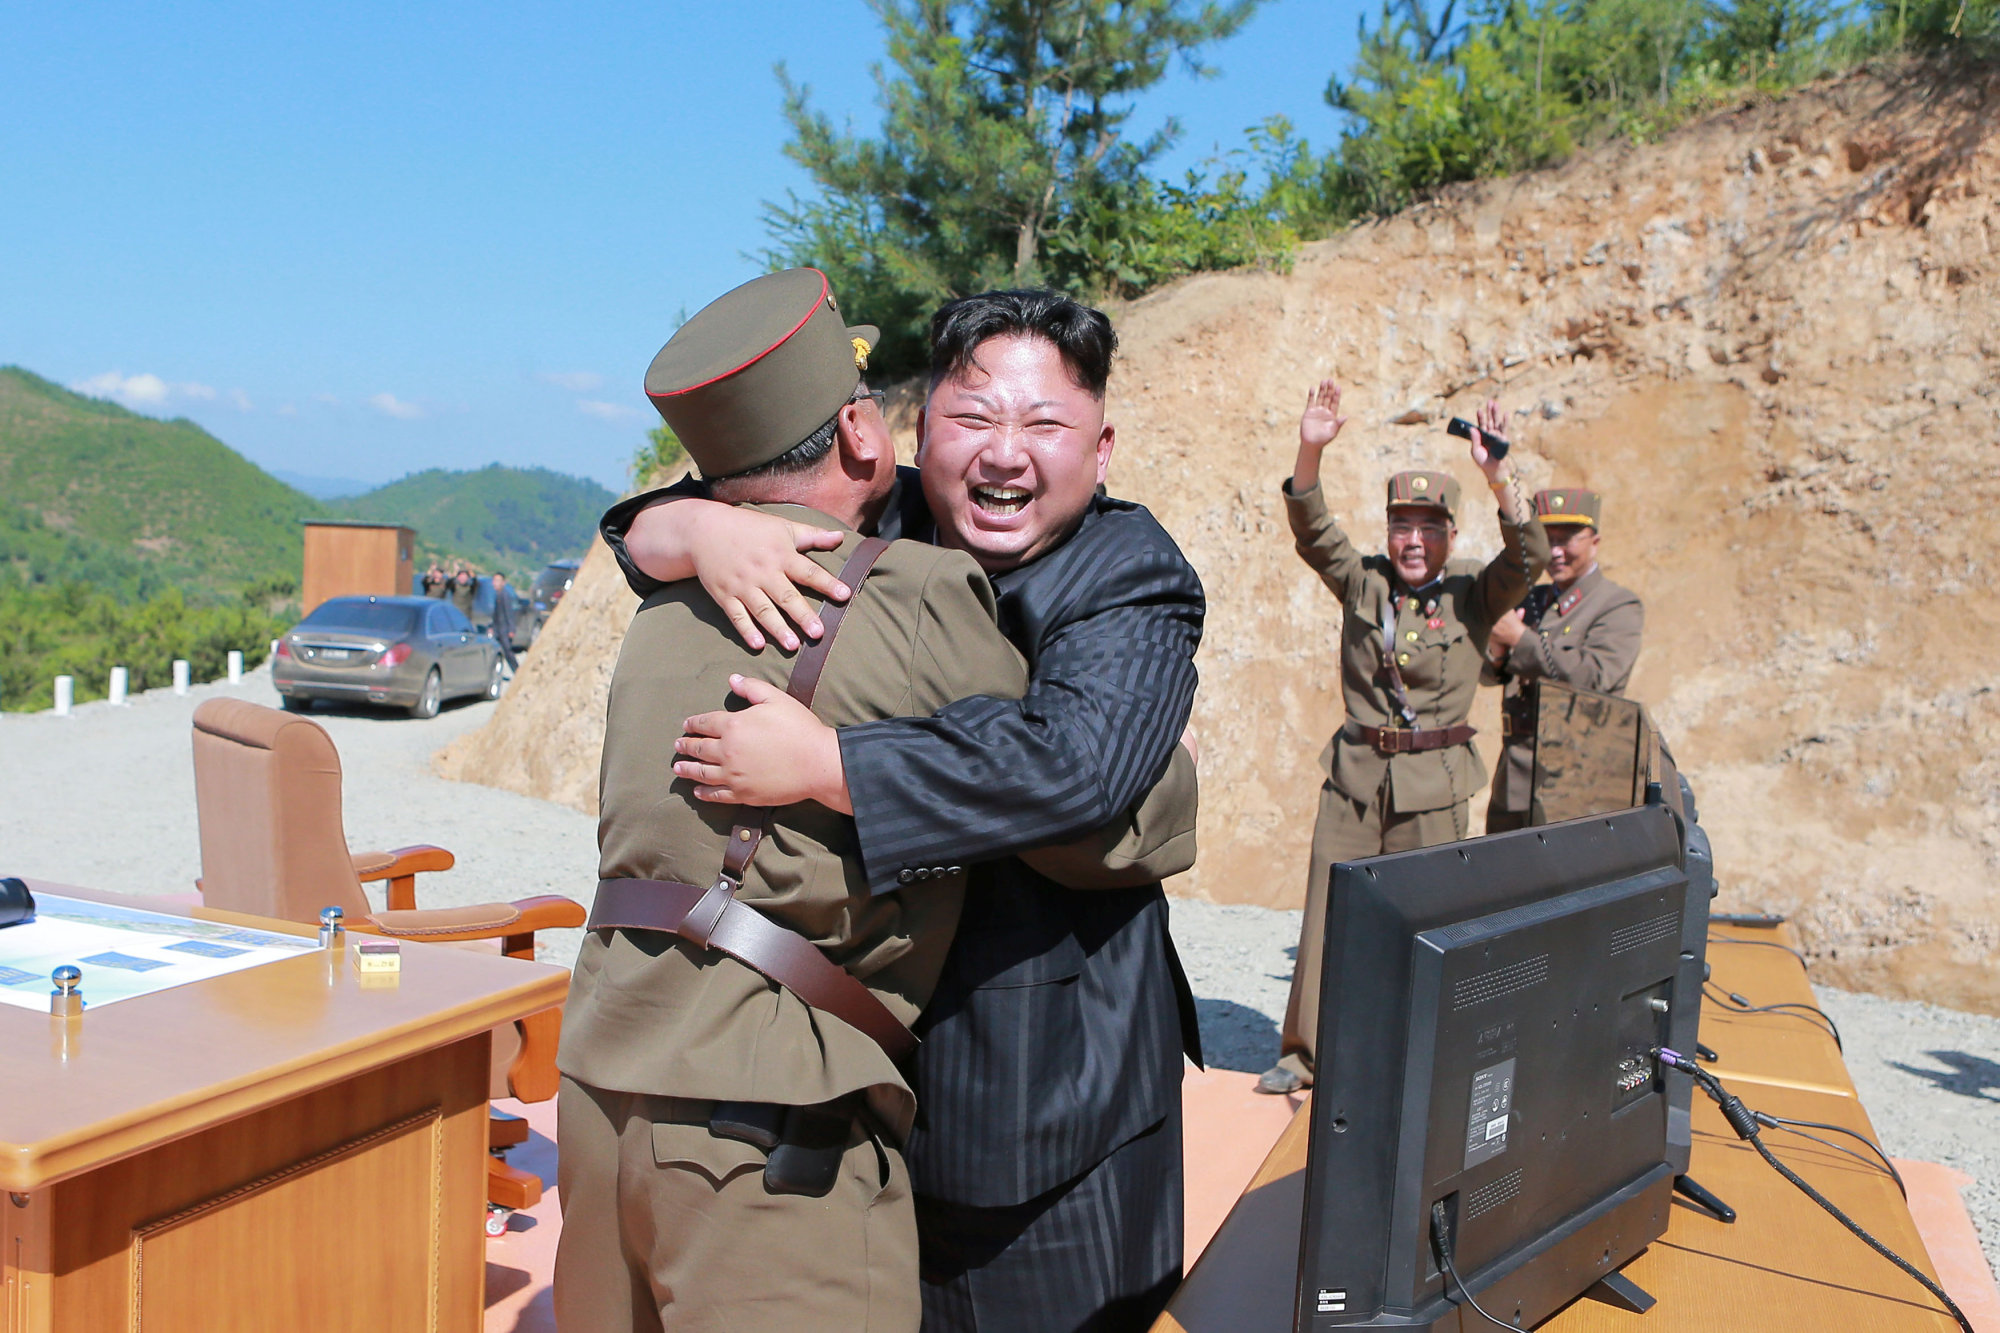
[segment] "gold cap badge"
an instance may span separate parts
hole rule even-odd
[[[1412,479],[1412,489],[1417,492],[1423,492],[1428,490],[1429,481],[1427,477],[1419,476]]]
[[[855,367],[859,370],[866,370],[871,346],[867,339],[857,336],[851,338],[851,343],[854,350]]]

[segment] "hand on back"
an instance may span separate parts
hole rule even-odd
[[[757,511],[704,501],[689,501],[661,508],[689,511],[673,515],[686,521],[686,551],[693,564],[693,572],[749,648],[760,651],[769,639],[791,652],[800,647],[798,631],[815,640],[824,632],[817,613],[817,599],[847,600],[849,589],[806,553],[838,548],[844,534]]]

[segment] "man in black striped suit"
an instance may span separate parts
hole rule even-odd
[[[1147,1328],[1180,1279],[1182,1238],[1180,1082],[1182,1052],[1200,1061],[1192,998],[1168,935],[1166,900],[1157,882],[1086,892],[1066,889],[1019,862],[1014,853],[1104,827],[1159,777],[1190,713],[1204,604],[1198,577],[1143,507],[1098,495],[1116,436],[1102,408],[1116,338],[1105,316],[1051,292],[998,292],[953,302],[934,318],[931,387],[920,429],[923,500],[892,506],[882,534],[908,536],[933,513],[939,542],[967,550],[993,577],[1003,629],[1027,657],[1033,678],[1023,699],[967,698],[930,717],[844,727],[837,732],[839,792],[796,785],[827,766],[795,762],[829,738],[787,733],[751,708],[730,715],[704,776],[739,802],[850,804],[870,881],[883,892],[971,866],[964,918],[919,1035],[917,1125],[907,1145],[923,1243],[926,1330],[1118,1330]],[[646,570],[664,511],[648,508],[611,539],[623,562]],[[758,620],[782,642],[788,588],[746,589],[731,619]]]

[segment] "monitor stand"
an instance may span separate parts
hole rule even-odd
[[[1623,1274],[1615,1271],[1605,1275],[1583,1293],[1584,1297],[1636,1314],[1647,1313],[1656,1303],[1656,1299]]]
[[[1674,1191],[1712,1213],[1724,1223],[1735,1223],[1737,1216],[1735,1209],[1687,1175],[1683,1174],[1675,1177],[1673,1184]]]

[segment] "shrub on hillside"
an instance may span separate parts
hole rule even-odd
[[[236,603],[192,607],[176,587],[132,603],[78,581],[30,585],[0,579],[0,709],[27,712],[52,707],[54,676],[73,675],[77,702],[105,697],[111,667],[126,666],[133,691],[170,685],[172,661],[187,660],[195,682],[223,677],[229,650],[243,651],[246,668],[263,662],[271,640],[291,626],[295,605],[282,605],[274,615],[269,588],[260,588]]]

